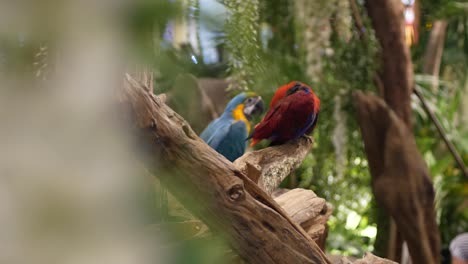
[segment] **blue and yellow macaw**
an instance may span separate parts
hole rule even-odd
[[[249,120],[253,115],[261,114],[264,110],[263,101],[261,97],[252,92],[244,92],[234,97],[227,105],[222,115],[218,118],[212,121],[205,129],[200,136],[206,143],[229,160],[233,161],[244,154],[246,147],[246,140],[250,132],[251,126]]]

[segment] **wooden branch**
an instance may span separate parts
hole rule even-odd
[[[430,109],[425,100],[417,84],[414,88],[414,92],[420,100],[423,107],[425,111],[429,116],[436,128],[439,134],[442,138],[455,160],[465,177],[468,179],[468,171],[465,165],[463,160],[453,144],[452,143],[447,137],[445,132],[444,131],[442,126],[435,115]]]
[[[406,125],[386,104],[383,100],[375,96],[364,94],[360,92],[356,92],[354,97],[358,115],[358,120],[364,142],[372,178],[373,191],[378,203],[386,209],[395,221],[398,229],[403,238],[407,242],[413,263],[439,263],[439,254],[440,244],[437,224],[435,220],[434,198],[435,194],[429,175],[427,166],[418,150],[413,136],[410,129]]]
[[[330,263],[326,256],[301,227],[293,222],[275,201],[231,163],[203,142],[183,119],[149,91],[141,84],[128,76],[119,98],[127,120],[132,122],[133,130],[137,135],[145,154],[144,161],[149,168],[173,194],[199,218],[208,225],[211,231],[224,234],[235,251],[250,263]]]
[[[312,140],[309,138],[300,138],[299,140],[287,144],[270,147],[263,149],[246,153],[235,161],[234,165],[242,172],[259,185],[261,189],[270,194],[277,188],[284,179],[300,166],[305,157],[312,147]]]
[[[212,120],[213,120],[219,117],[219,115],[216,111],[215,106],[212,100],[200,86],[199,84],[198,87],[200,94],[201,92],[202,101],[202,105],[210,114]]]
[[[357,264],[396,264],[396,262],[386,259],[378,257],[370,253],[366,253],[364,257],[364,258],[358,260],[352,263]]]
[[[324,242],[327,235],[326,228],[326,224],[333,211],[332,207],[327,203],[325,199],[318,197],[313,191],[299,188],[297,188],[282,194],[275,198],[275,200],[286,212],[292,219],[292,220],[301,225],[315,242],[324,250]]]
[[[203,108],[209,109],[214,111],[213,114],[214,114],[212,119],[216,118],[223,113],[226,105],[229,100],[229,94],[226,90],[229,86],[229,81],[225,79],[211,78],[198,78],[198,83],[199,87],[207,97],[210,100],[203,103]]]
[[[306,229],[316,224],[325,224],[328,218],[333,211],[330,205],[327,204],[326,200],[317,196],[313,191],[300,188],[298,188],[287,192],[275,198],[275,200],[288,214],[292,219],[294,221]]]
[[[319,246],[323,250],[324,250],[327,233],[326,224],[333,211],[332,206],[326,202],[326,200],[317,196],[313,191],[299,188],[291,190],[281,189],[285,191],[273,198],[295,223],[301,226],[307,233]],[[185,222],[174,223],[174,225],[180,224],[183,228],[185,223],[196,223],[202,230],[206,229],[204,224],[195,219],[187,210],[169,193],[168,195],[169,211],[169,215],[172,217],[178,217],[184,219],[192,219]],[[183,232],[188,231],[186,227]]]
[[[335,264],[396,264],[398,263],[387,259],[386,259],[378,257],[370,253],[365,253],[364,257],[363,258],[352,261],[348,257],[336,256],[336,255],[331,257],[332,263]]]

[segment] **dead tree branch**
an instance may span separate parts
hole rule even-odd
[[[345,257],[334,256],[332,259],[333,264],[397,264],[396,262],[378,257],[370,253],[366,253],[363,258],[354,261],[354,262]]]
[[[289,191],[276,197],[275,200],[286,212],[292,219],[292,220],[301,225],[315,242],[323,249],[326,236],[327,236],[326,224],[333,211],[332,207],[327,203],[325,199],[318,197],[313,191],[304,189],[297,188]]]
[[[246,153],[235,161],[234,164],[240,171],[246,174],[266,192],[270,194],[277,188],[284,179],[300,166],[305,157],[312,147],[312,140],[304,138],[297,140],[297,141],[282,145],[270,147],[263,149]]]
[[[274,200],[231,163],[204,143],[181,117],[167,106],[159,97],[155,96],[142,85],[128,76],[119,98],[122,108],[126,110],[127,121],[131,122],[146,153],[145,163],[149,168],[183,204],[188,204],[191,211],[210,227],[211,231],[225,234],[233,249],[243,258],[252,263],[330,263],[326,256],[301,227],[294,222]]]

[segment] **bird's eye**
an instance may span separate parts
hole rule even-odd
[[[252,98],[248,98],[246,101],[246,103],[251,103],[252,102]]]
[[[288,90],[286,94],[289,95],[290,95],[296,92],[301,89],[303,88],[301,87],[303,87],[301,83],[297,82],[293,87]]]

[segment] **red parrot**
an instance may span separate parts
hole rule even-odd
[[[254,131],[249,138],[252,138],[251,146],[253,146],[263,139],[267,139],[271,141],[271,145],[275,145],[282,144],[288,141],[296,139],[312,132],[317,122],[320,106],[320,101],[311,88],[300,82],[294,81],[280,87],[276,92],[271,101],[269,111],[260,123],[255,126]]]

